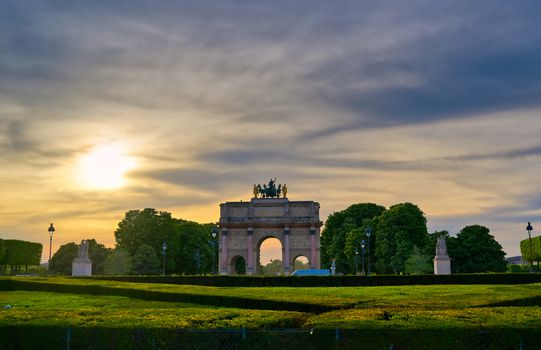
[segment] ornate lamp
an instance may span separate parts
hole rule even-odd
[[[531,232],[533,229],[530,222],[528,222],[526,229],[528,233],[529,239],[529,247],[530,273],[534,272],[533,271],[533,264],[532,247]]]
[[[51,223],[48,229],[48,233],[50,234],[50,248],[49,252],[48,269],[48,273],[50,276],[50,267],[52,252],[52,238],[55,231],[55,229],[53,225],[53,223]]]

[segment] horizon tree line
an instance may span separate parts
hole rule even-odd
[[[453,273],[492,272],[506,271],[505,253],[486,227],[478,225],[465,226],[454,238],[447,231],[427,232],[425,215],[415,204],[409,203],[396,204],[387,209],[375,203],[359,203],[329,215],[321,235],[321,256],[322,268],[330,268],[331,260],[335,259],[337,271],[346,274],[355,273],[355,266],[362,240],[371,248],[366,251],[365,264],[372,271],[379,274],[409,273],[414,274],[433,273],[433,260],[437,238],[441,236],[446,237]],[[166,274],[207,274],[216,271],[218,248],[210,233],[215,224],[202,224],[172,217],[170,213],[149,208],[141,210],[128,210],[114,232],[116,244],[113,250],[89,238],[89,256],[93,263],[93,274],[158,274],[163,272],[164,259]],[[71,261],[77,256],[77,244],[69,243],[60,247],[51,260],[51,271],[58,274],[71,274]],[[163,241],[167,246],[164,258]],[[368,229],[371,233],[370,237],[365,236]]]

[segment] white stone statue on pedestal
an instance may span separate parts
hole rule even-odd
[[[82,240],[79,246],[78,256],[73,260],[72,265],[72,276],[92,276],[92,263],[88,256],[88,241]]]
[[[434,274],[438,275],[451,274],[450,258],[447,253],[446,241],[445,237],[442,236],[437,238],[436,253],[434,260]]]

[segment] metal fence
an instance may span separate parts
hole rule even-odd
[[[454,350],[467,349],[514,349],[519,350],[539,349],[539,332],[534,331],[523,337],[520,333],[512,332],[457,330],[456,333],[439,330],[402,330],[396,329],[382,330],[321,330],[289,329],[258,330],[244,329],[227,330],[145,329],[106,329],[79,327],[75,328],[27,329],[12,327],[0,329],[0,349],[66,349],[70,350],[119,349],[217,349],[221,350],[268,349],[286,350],[291,349],[300,350],[323,349],[375,349],[385,350],[426,349],[450,349]]]

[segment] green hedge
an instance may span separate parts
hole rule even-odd
[[[96,276],[87,278],[116,281],[144,283],[161,283],[172,284],[229,287],[316,287],[378,286],[423,285],[454,284],[518,284],[541,283],[541,274],[517,273],[488,273],[486,274],[464,274],[442,275],[408,275],[404,276],[390,275],[358,276],[302,276],[288,277],[284,276],[276,277],[242,276]]]
[[[529,239],[522,240],[520,243],[521,254],[523,258],[523,260],[528,262],[533,261],[541,261],[541,236],[531,237],[531,243]],[[531,250],[531,256],[529,255]]]
[[[42,251],[42,244],[38,243],[19,240],[0,240],[0,265],[11,265],[15,267],[15,271],[11,271],[11,273],[20,273],[20,266],[22,265],[26,266],[31,265],[36,266],[40,264],[40,262]]]

